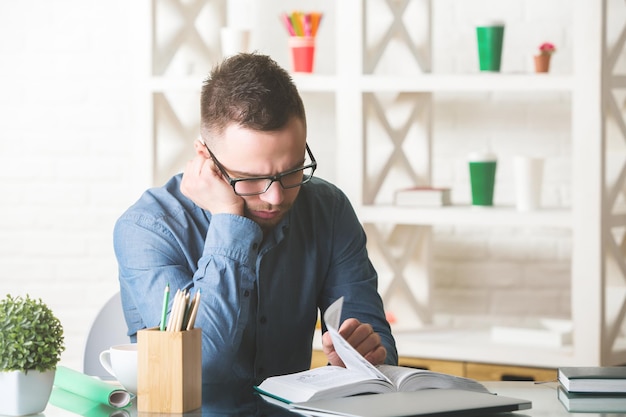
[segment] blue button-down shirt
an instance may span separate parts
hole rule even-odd
[[[135,340],[137,330],[158,326],[161,318],[164,288],[169,284],[174,293],[179,287],[201,292],[201,302],[195,325],[202,329],[202,350],[203,383],[238,381],[256,384],[269,376],[300,371],[310,367],[312,343],[319,308],[322,312],[339,297],[344,296],[342,320],[351,317],[372,325],[387,350],[386,363],[397,364],[397,352],[377,289],[377,275],[366,252],[366,236],[347,197],[332,184],[317,178],[302,186],[293,208],[265,239],[259,226],[248,218],[227,214],[214,215],[196,205],[180,192],[180,173],[162,187],[150,189],[120,217],[114,229],[114,246],[119,265],[119,274],[122,302],[130,336]]]

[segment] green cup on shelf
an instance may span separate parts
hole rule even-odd
[[[500,21],[489,21],[476,25],[476,31],[479,61],[479,66],[481,71],[491,71],[496,72],[500,71],[504,32],[504,23]]]
[[[474,152],[469,155],[469,168],[472,202],[472,206],[493,206],[493,200],[497,162],[496,156],[489,152]]]

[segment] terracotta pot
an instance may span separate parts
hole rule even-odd
[[[551,54],[542,54],[534,56],[535,68],[535,72],[540,73],[546,73],[549,71]]]

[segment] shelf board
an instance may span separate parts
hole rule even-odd
[[[292,73],[291,75],[300,92],[326,92],[331,93],[336,91],[338,84],[338,77],[331,75],[310,74],[298,73]],[[200,91],[204,81],[204,77],[196,77],[192,76],[180,77],[154,76],[149,81],[149,86],[151,91],[160,92],[171,90],[179,91],[184,90],[194,91],[195,90]]]
[[[338,87],[338,77],[331,75],[326,75],[311,73],[313,74],[301,73],[292,73],[291,75],[299,91],[304,93],[309,92],[335,93]]]
[[[574,87],[573,77],[569,75],[506,73],[443,74],[417,74],[413,76],[389,76],[365,75],[344,79],[338,76],[331,75],[303,74],[292,74],[294,80],[300,91],[307,92],[334,92],[339,88],[354,88],[363,92],[454,92],[458,93],[467,92],[572,92]]]
[[[409,92],[473,92],[480,91],[495,92],[499,91],[524,92],[542,91],[547,92],[571,92],[574,86],[573,77],[568,75],[537,74],[531,73],[486,73],[462,74],[418,74],[414,76],[377,76],[369,75],[361,77],[360,84],[363,91],[372,92],[398,91]]]
[[[529,92],[533,91],[556,92],[568,92],[573,90],[573,77],[567,75],[482,73],[468,74],[417,74],[413,76],[389,76],[365,75],[345,79],[335,75],[296,73],[291,73],[292,77],[299,90],[304,93],[309,92],[333,93],[344,86],[352,87],[364,92],[392,92],[396,91],[411,92],[485,92],[510,91]],[[154,76],[149,80],[151,91],[182,90],[200,90],[205,78],[196,76],[175,77],[161,76]]]
[[[361,221],[365,223],[386,223],[424,225],[459,225],[541,227],[572,228],[571,212],[566,209],[542,209],[530,212],[519,212],[514,207],[506,206],[480,207],[457,205],[431,208],[411,207],[399,207],[391,205],[384,206],[361,206],[355,208]]]

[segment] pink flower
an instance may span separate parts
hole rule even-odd
[[[540,44],[539,49],[540,53],[545,55],[549,55],[555,52],[556,50],[555,46],[551,43],[547,42]]]

